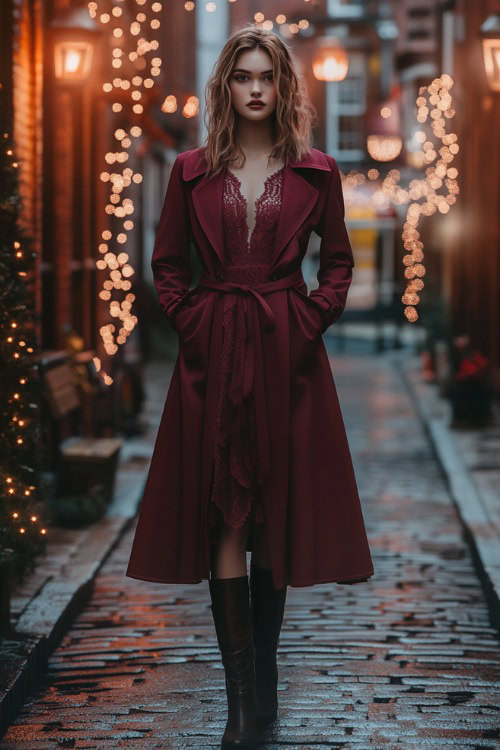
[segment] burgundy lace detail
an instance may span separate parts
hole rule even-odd
[[[251,512],[255,523],[265,523],[260,484],[256,480],[257,446],[254,399],[251,394],[246,400],[231,391],[231,373],[242,365],[247,327],[248,299],[244,295],[225,293],[224,298],[223,331],[219,392],[217,410],[211,522],[217,525],[221,513],[226,526],[241,527]],[[255,202],[255,223],[248,241],[247,203],[241,191],[241,183],[234,173],[226,168],[223,199],[223,215],[226,280],[238,283],[257,284],[268,280],[281,202],[283,167],[266,178],[262,193]]]

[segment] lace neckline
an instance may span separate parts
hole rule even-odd
[[[266,194],[268,184],[270,180],[280,173],[284,169],[284,165],[273,172],[264,180],[262,193],[257,198],[254,203],[254,221],[252,229],[249,237],[248,214],[248,203],[241,190],[242,186],[241,182],[234,172],[230,168],[226,166],[226,171],[236,182],[239,195],[245,206],[244,216],[245,224],[247,231],[247,247],[250,248],[252,239],[257,223],[257,211],[260,204],[263,200]]]

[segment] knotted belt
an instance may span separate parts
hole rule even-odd
[[[275,330],[275,317],[273,311],[264,298],[265,294],[299,285],[304,282],[301,268],[284,277],[250,286],[249,285],[223,281],[213,277],[204,271],[200,275],[198,286],[219,291],[246,295],[251,303],[248,310],[247,325],[247,332],[241,366],[236,366],[231,373],[230,398],[235,405],[241,403],[242,399],[254,394],[259,464],[258,469],[258,482],[262,483],[270,471],[270,450],[265,391],[264,368],[261,335],[261,330],[267,333]],[[210,378],[211,385],[220,383],[220,357],[216,357],[214,377]],[[215,392],[206,394],[208,403],[213,404],[217,397]]]

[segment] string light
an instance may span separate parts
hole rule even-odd
[[[4,415],[7,419],[6,438],[10,444],[9,450],[16,446],[22,449],[23,453],[18,455],[14,454],[14,462],[20,469],[16,476],[7,475],[0,478],[4,483],[4,492],[9,506],[22,499],[30,498],[36,485],[25,485],[26,470],[32,471],[24,455],[28,446],[23,433],[28,434],[28,429],[36,430],[37,424],[33,417],[38,406],[27,389],[30,384],[26,375],[18,375],[14,369],[9,373],[7,360],[5,361],[4,384]],[[12,319],[8,325],[13,333],[5,338],[5,343],[10,346],[3,348],[3,354],[7,359],[10,352],[15,368],[20,366],[27,356],[34,354],[35,348],[29,342],[34,333],[29,321],[26,325],[22,316],[20,319]],[[26,546],[36,533],[46,535],[46,528],[37,529],[38,516],[32,513],[28,507],[18,508],[9,508],[7,513],[16,523],[14,527],[18,534],[28,537],[22,544]],[[27,283],[32,276],[22,269],[27,259],[26,252],[19,239],[6,243],[5,249],[7,253],[11,252],[14,258],[14,274]],[[17,169],[20,163],[16,158],[14,145],[4,150],[8,160],[4,167]],[[13,309],[13,315],[26,308],[27,304],[20,294]],[[25,366],[30,373],[34,368],[34,363],[26,362]],[[9,376],[17,384],[10,393]],[[27,532],[26,522],[29,518],[32,527]],[[12,136],[5,131],[2,138],[7,139]],[[10,187],[7,174],[5,184]],[[12,188],[17,189],[17,178]],[[7,453],[2,457],[7,461]],[[4,527],[3,534],[8,530]],[[19,263],[19,270],[15,270]],[[17,522],[24,524],[17,526]]]
[[[433,136],[441,140],[442,146],[438,151],[422,130],[418,131],[416,140],[422,145],[421,156],[423,163],[427,165],[425,178],[411,181],[408,190],[399,186],[400,174],[398,170],[390,170],[383,181],[381,190],[374,191],[372,199],[376,207],[383,208],[388,201],[398,205],[409,204],[402,233],[404,247],[408,252],[403,259],[405,279],[409,280],[401,301],[406,305],[404,312],[409,323],[418,320],[416,306],[420,300],[417,292],[424,288],[423,244],[417,229],[421,215],[429,216],[438,211],[445,215],[454,203],[459,192],[456,169],[449,166],[459,149],[456,133],[446,133],[444,117],[450,119],[455,115],[449,91],[453,84],[451,77],[445,74],[419,89],[417,121],[424,124],[430,115]],[[105,281],[98,297],[110,302],[110,316],[121,319],[122,324],[115,338],[115,325],[101,326],[100,331],[106,353],[112,357],[137,324],[137,317],[129,312],[136,295],[129,293],[121,304],[111,298],[111,289],[126,290],[132,288],[128,278],[134,274],[134,269],[125,259],[125,254],[116,255],[107,252],[109,246],[101,244],[98,250],[107,254],[95,264],[101,270],[108,268],[111,285]],[[105,212],[120,219],[134,212],[133,202],[129,199],[119,200],[123,189],[142,180],[142,175],[127,168],[120,173],[101,172],[101,181],[111,183],[112,191]],[[130,98],[132,114],[139,115],[143,113],[141,85],[147,89],[155,85],[153,80],[135,74],[131,81],[126,78],[114,78],[113,84],[105,83],[102,89],[109,94],[115,87],[127,91],[133,87]],[[158,41],[140,37],[127,56],[141,70],[145,67],[144,58],[150,51],[158,48]],[[132,126],[128,134],[122,128],[114,133],[124,150],[129,148],[132,142],[129,136],[138,137],[137,126]],[[130,39],[139,36],[148,17],[142,11],[129,26]],[[184,117],[191,118],[199,113],[198,97],[190,96],[181,110]],[[342,178],[345,191],[366,181],[364,175],[352,173]],[[122,163],[128,160],[129,154],[125,150],[105,153],[107,164]],[[254,14],[254,21],[257,26],[270,30],[274,27],[274,22],[259,11]],[[174,95],[168,95],[161,106],[162,111],[168,113],[176,112],[178,104]],[[287,29],[293,34],[310,26],[306,18],[290,24]],[[161,58],[154,57],[150,64],[150,75],[156,77],[160,74]],[[114,48],[111,63],[115,68],[121,67],[122,49]],[[95,357],[96,369],[107,383],[113,383],[112,378],[103,371],[100,360]],[[90,17],[96,17],[98,4],[92,1],[88,6]],[[127,235],[120,231],[116,238],[117,243],[125,244]],[[380,173],[372,168],[368,173],[368,179],[376,180]],[[204,10],[214,12],[217,6],[215,2],[207,2]],[[150,19],[149,27],[156,30],[160,25],[159,19]],[[112,112],[122,112],[122,104],[116,101],[112,106]],[[154,2],[150,9],[157,14],[162,8],[161,3]],[[287,17],[280,13],[276,18],[276,23],[284,25]],[[123,29],[117,26],[113,31],[114,36],[123,38]],[[192,11],[195,6],[193,2],[184,2],[185,11]],[[436,193],[444,184],[448,190],[446,195]],[[381,112],[382,117],[389,117],[391,113],[388,107]],[[100,20],[105,23],[109,22],[109,14],[102,14]],[[138,6],[146,5],[146,0],[135,0]],[[116,18],[122,14],[113,12]]]
[[[129,161],[129,150],[133,144],[133,140],[141,136],[142,130],[133,120],[144,113],[143,94],[154,86],[154,80],[161,74],[162,59],[155,54],[148,64],[148,54],[154,54],[159,47],[159,40],[149,38],[148,34],[160,27],[161,21],[155,15],[161,13],[163,6],[161,2],[153,2],[148,9],[146,0],[135,0],[138,11],[133,18],[127,17],[122,8],[116,5],[110,13],[99,14],[100,23],[108,24],[112,16],[114,20],[113,37],[117,42],[112,46],[110,60],[110,80],[103,84],[103,91],[116,99],[115,91],[121,91],[120,101],[111,102],[111,112],[121,113],[128,107],[128,120],[133,122],[129,128],[117,127],[113,135],[120,145],[120,149],[107,151],[104,155],[104,160],[114,171],[103,170],[100,174],[100,180],[111,188],[104,212],[121,225],[113,232],[106,228],[101,236],[104,241],[98,247],[100,256],[95,265],[99,270],[108,272],[98,296],[103,301],[109,303],[109,315],[118,322],[117,326],[111,323],[100,327],[100,333],[106,354],[111,357],[118,352],[119,346],[124,345],[138,322],[138,317],[131,312],[136,295],[131,291],[135,271],[129,260],[129,255],[123,250],[134,224],[128,217],[134,213],[135,207],[132,200],[123,196],[127,188],[142,182],[142,174],[127,166],[120,171],[119,166]],[[104,371],[99,357],[93,357],[96,370],[108,386],[114,379]],[[198,105],[189,99],[185,106],[187,117],[198,113]],[[93,18],[98,17],[99,2],[88,2],[88,13]],[[114,239],[121,252],[115,253],[110,250],[110,242]],[[112,297],[114,292],[125,293],[125,297],[120,302]],[[166,111],[173,106],[170,100],[162,111]],[[127,73],[127,66],[133,69]],[[120,75],[114,75],[119,69]]]
[[[457,134],[446,132],[446,122],[455,116],[450,91],[454,81],[447,73],[438,78],[434,79],[430,85],[421,87],[416,101],[418,123],[426,123],[430,115],[432,135],[421,129],[415,133],[414,140],[422,147],[419,153],[421,166],[425,169],[425,177],[411,180],[407,189],[400,187],[401,173],[396,169],[391,169],[384,178],[381,188],[373,192],[370,199],[377,208],[385,210],[391,205],[408,205],[402,233],[403,244],[406,252],[402,259],[407,286],[401,300],[405,306],[404,313],[409,323],[418,321],[417,305],[420,301],[419,293],[424,287],[425,271],[423,245],[417,228],[422,217],[437,213],[447,214],[459,195],[458,170],[450,164],[459,150]],[[359,202],[353,195],[355,190],[367,180],[361,172],[352,171],[347,175],[341,175],[346,204]],[[379,171],[371,168],[368,173],[368,179],[376,179]],[[443,188],[445,193],[439,193]]]

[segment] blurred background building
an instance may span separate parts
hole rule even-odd
[[[340,322],[325,335],[334,339],[349,337],[379,349],[395,346],[435,347],[454,336],[467,335],[489,360],[499,384],[499,151],[498,144],[500,69],[498,2],[491,0],[313,0],[306,2],[283,0],[260,5],[253,0],[164,3],[157,17],[162,21],[155,33],[162,70],[142,95],[143,112],[132,119],[125,107],[111,111],[105,87],[112,77],[111,50],[122,43],[112,32],[113,8],[121,8],[120,25],[130,25],[154,0],[102,0],[91,14],[92,5],[69,0],[4,0],[0,12],[2,50],[14,53],[2,55],[3,104],[11,110],[19,167],[23,227],[32,236],[37,257],[36,295],[40,321],[38,334],[46,367],[68,356],[68,338],[74,337],[81,362],[97,366],[83,413],[83,428],[90,434],[134,433],[142,402],[141,365],[152,356],[164,354],[175,335],[161,317],[152,283],[150,259],[171,165],[178,152],[197,146],[204,137],[204,86],[221,48],[230,33],[253,19],[280,33],[297,55],[319,117],[314,146],[334,156],[343,172],[347,222],[357,267],[347,305]],[[448,132],[457,133],[459,148],[452,164],[458,171],[459,196],[448,212],[422,217],[419,227],[424,254],[425,282],[417,308],[418,320],[409,323],[402,300],[406,285],[402,232],[408,207],[407,202],[373,200],[390,173],[403,189],[424,173],[416,102],[421,88],[443,74],[451,75],[454,116],[446,122]],[[133,312],[139,320],[124,343],[111,355],[101,330],[110,322],[110,302],[100,296],[104,271],[96,265],[108,223],[109,186],[103,178],[105,155],[117,149],[117,131],[139,124],[142,132],[129,150],[127,165],[143,179],[127,188],[135,210],[125,250],[132,270]],[[61,49],[64,44],[77,55],[91,56],[78,75],[66,75]],[[316,282],[319,238],[312,236],[305,271],[310,289]],[[145,59],[133,61],[138,76]],[[487,37],[489,44],[486,63],[482,43]],[[99,383],[99,365],[109,378]],[[120,102],[120,86],[113,101]]]

